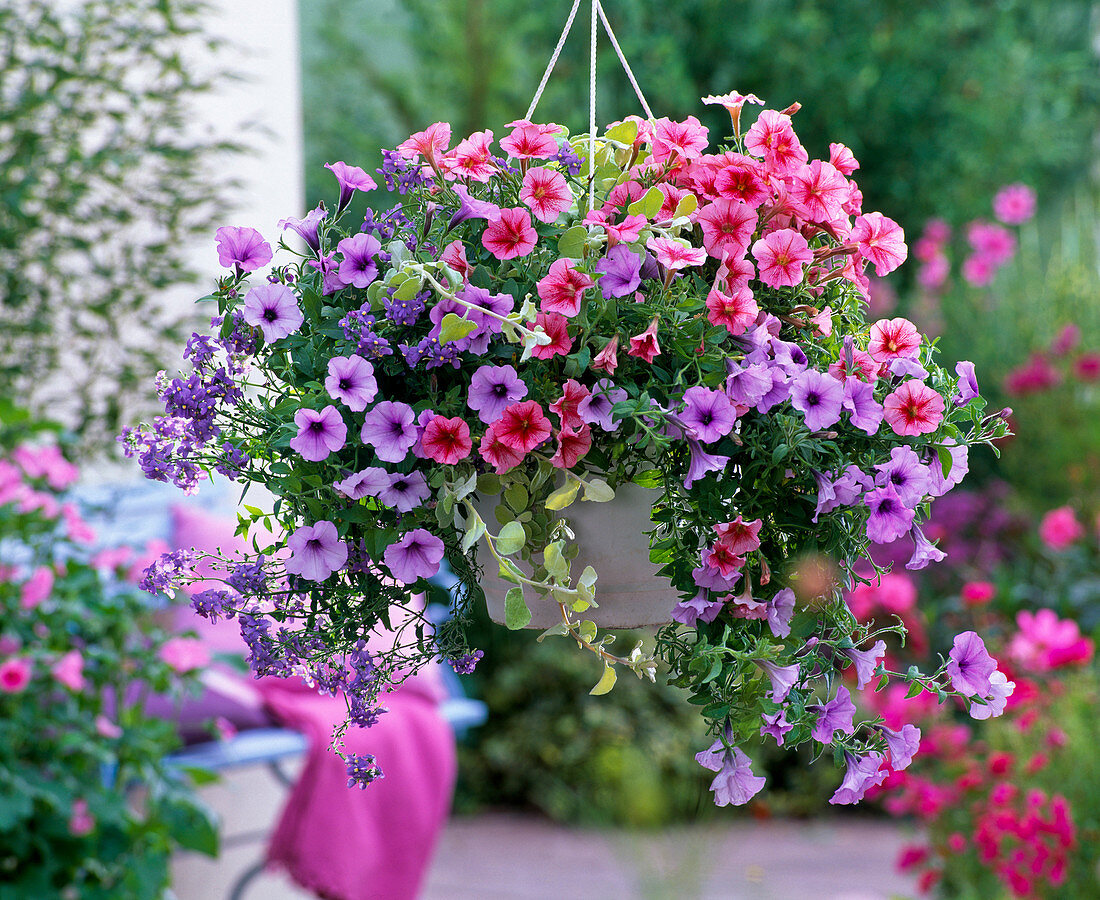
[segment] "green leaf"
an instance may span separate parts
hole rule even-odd
[[[527,541],[527,535],[522,524],[517,521],[512,521],[502,527],[496,539],[496,548],[498,553],[503,556],[510,556],[522,550]]]
[[[212,857],[217,856],[219,847],[218,836],[213,811],[195,798],[177,791],[173,791],[164,795],[155,806],[156,816],[167,825],[169,833],[182,848],[196,851]]]
[[[616,125],[607,131],[605,137],[612,141],[627,145],[633,145],[638,135],[638,127],[636,122],[632,120],[626,120]]]
[[[673,216],[674,219],[691,215],[698,207],[698,200],[694,194],[688,193],[678,203]]]
[[[583,225],[574,225],[565,231],[558,240],[558,252],[561,257],[572,259],[582,258],[588,235],[587,228]]]
[[[508,629],[515,630],[524,628],[531,621],[531,613],[525,601],[522,588],[518,586],[510,589],[507,593],[505,600],[505,624]]]
[[[461,548],[463,553],[467,553],[487,531],[486,526],[480,515],[476,511],[472,511],[470,518],[466,522],[466,530],[461,543]]]
[[[526,489],[523,485],[517,482],[511,484],[504,492],[504,500],[514,512],[520,513],[528,509],[529,495]]]
[[[549,574],[560,581],[568,578],[569,572],[569,564],[562,554],[563,542],[555,541],[547,546],[544,552],[544,566]]]
[[[421,280],[417,277],[410,277],[402,283],[393,294],[394,299],[405,302],[410,302],[421,289]]]
[[[581,484],[579,480],[574,479],[570,479],[567,484],[553,492],[547,499],[544,505],[547,510],[555,511],[564,509],[571,505],[577,497]]]
[[[664,195],[657,187],[651,187],[642,198],[632,203],[628,207],[628,214],[640,214],[651,220],[660,210],[664,202]]]
[[[569,633],[568,625],[564,622],[560,622],[542,632],[536,639],[540,644],[546,637],[553,636],[563,636]]]
[[[577,632],[581,639],[586,642],[591,643],[597,635],[598,631],[596,624],[591,620],[584,620],[577,626]]]
[[[444,344],[458,340],[467,336],[478,327],[476,323],[461,317],[453,313],[446,313],[440,325],[440,342]]]
[[[500,493],[501,489],[501,482],[499,477],[494,473],[484,473],[477,477],[477,492],[484,495],[494,495]]]
[[[906,695],[906,699],[910,699],[919,695],[924,691],[923,687],[920,682],[914,682],[910,687]]]
[[[613,489],[604,481],[598,478],[594,478],[584,484],[584,500],[595,502],[608,502],[614,499],[615,493]]]
[[[937,446],[936,450],[943,472],[943,478],[946,480],[949,476],[953,463],[953,459],[948,448],[943,446]]]
[[[590,695],[597,696],[606,694],[612,690],[617,680],[617,676],[614,667],[610,665],[606,665],[602,676],[594,688],[590,691]]]

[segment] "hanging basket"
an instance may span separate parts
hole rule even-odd
[[[571,567],[578,572],[591,565],[598,574],[596,606],[582,614],[602,628],[637,628],[667,623],[678,598],[667,580],[657,576],[659,566],[650,561],[648,531],[652,530],[651,509],[661,493],[657,490],[627,484],[618,490],[614,500],[607,503],[577,502],[562,513],[575,535],[580,550]],[[481,584],[490,618],[500,624],[505,624],[505,596],[512,584],[499,576],[497,562],[482,543],[478,559],[484,573]],[[530,599],[531,621],[524,627],[544,630],[562,622],[560,606],[548,595]],[[494,497],[482,503],[480,512],[487,521],[493,521]],[[530,566],[520,566],[529,573]]]

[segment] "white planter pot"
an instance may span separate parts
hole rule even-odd
[[[649,561],[649,538],[646,532],[652,529],[650,511],[660,492],[627,484],[617,490],[614,500],[604,503],[578,500],[561,513],[576,536],[580,552],[570,565],[574,579],[590,564],[598,574],[595,599],[598,606],[581,615],[603,628],[633,628],[667,623],[678,598],[668,581],[657,576],[659,567]],[[503,625],[505,595],[512,584],[500,578],[498,565],[482,541],[479,545],[479,561],[484,573],[481,585],[485,593],[488,611],[492,620]],[[530,588],[524,593],[533,617],[526,627],[544,630],[561,621],[559,605],[550,597],[540,597]],[[496,521],[493,512],[499,498],[491,497],[481,504],[481,514],[492,527]]]

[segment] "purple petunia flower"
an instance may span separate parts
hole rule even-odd
[[[380,242],[373,235],[358,233],[352,237],[341,240],[336,248],[345,257],[339,266],[337,275],[341,283],[359,288],[366,288],[374,281],[378,273],[378,266],[374,258],[381,248]]]
[[[347,560],[348,550],[346,542],[339,539],[336,527],[331,521],[321,521],[312,526],[303,526],[294,531],[287,540],[287,546],[291,553],[285,564],[286,572],[317,582],[323,581],[336,571],[344,566]]]
[[[828,427],[839,421],[844,397],[844,388],[842,383],[831,375],[812,369],[808,369],[794,377],[791,385],[790,394],[792,406],[804,413],[807,428],[811,431],[818,431]]]
[[[787,697],[792,689],[799,679],[800,667],[796,664],[781,667],[764,660],[755,660],[756,664],[765,670],[771,683],[770,699],[777,703],[782,703]]]
[[[929,373],[920,363],[917,359],[908,357],[894,357],[888,361],[887,367],[890,374],[896,377],[911,377],[922,381],[928,377]]]
[[[390,484],[390,474],[384,469],[380,467],[368,467],[345,478],[333,484],[335,490],[351,499],[358,500],[368,496],[376,496]]]
[[[790,623],[793,616],[795,601],[795,595],[793,589],[785,588],[776,593],[767,603],[766,612],[766,618],[770,629],[775,637],[787,637],[791,632]]]
[[[723,472],[730,459],[726,456],[707,453],[699,442],[689,436],[686,440],[690,453],[689,468],[684,480],[684,488],[690,488],[694,482],[705,476],[709,472]]]
[[[772,736],[776,741],[777,745],[782,746],[784,742],[784,737],[786,733],[793,729],[793,725],[787,722],[786,715],[786,709],[781,709],[777,713],[771,714],[762,714],[762,720],[763,724],[760,730],[761,736],[768,735]]]
[[[892,448],[889,462],[876,465],[875,468],[878,473],[875,478],[876,485],[883,486],[889,483],[894,487],[902,503],[909,507],[917,507],[928,492],[930,481],[928,471],[911,447],[903,445]]]
[[[843,407],[849,411],[851,424],[869,435],[875,435],[884,417],[884,407],[874,399],[874,386],[856,378],[850,377],[844,381],[844,390]]]
[[[620,243],[610,249],[605,257],[597,262],[594,268],[595,272],[603,274],[598,284],[605,298],[614,298],[625,296],[636,291],[641,282],[641,260],[627,245]]]
[[[768,413],[775,406],[790,398],[792,387],[792,379],[780,367],[771,365],[769,360],[767,371],[773,381],[771,386],[756,405],[757,412],[764,414]]]
[[[405,584],[413,584],[419,579],[433,576],[438,572],[444,551],[444,545],[441,539],[421,527],[408,532],[397,542],[388,546],[384,551],[383,560],[395,578]]]
[[[601,378],[593,386],[589,395],[581,400],[577,406],[577,412],[586,424],[599,426],[603,430],[607,432],[616,432],[622,423],[613,420],[612,413],[613,405],[628,398],[628,394],[625,390],[615,387],[613,382],[605,378]]]
[[[379,459],[393,463],[401,462],[417,440],[417,430],[415,424],[415,413],[411,406],[403,402],[382,401],[366,413],[361,431],[361,440],[374,448]]]
[[[243,306],[243,318],[247,324],[259,327],[263,333],[265,342],[270,343],[295,333],[305,320],[293,291],[285,285],[265,283],[251,289],[246,296]]]
[[[289,228],[299,235],[316,255],[320,252],[320,241],[319,230],[320,224],[327,215],[327,211],[322,203],[319,206],[309,212],[303,220],[290,217],[279,221],[278,226],[284,230]]]
[[[983,698],[990,695],[992,689],[990,677],[997,669],[996,661],[989,655],[981,637],[971,630],[957,635],[954,640],[946,670],[954,689],[965,696],[971,697],[978,696]]]
[[[273,256],[271,247],[257,230],[251,227],[231,226],[223,226],[217,229],[215,236],[220,264],[227,268],[235,266],[242,272],[250,272],[268,264]]]
[[[686,408],[679,417],[682,422],[689,427],[695,438],[703,443],[710,443],[719,439],[730,433],[737,420],[736,413],[725,393],[700,386],[688,388],[682,397]]]
[[[331,358],[328,363],[328,375],[325,381],[325,388],[331,398],[344,402],[352,411],[362,412],[377,394],[377,383],[374,377],[374,368],[370,362],[355,354],[347,357],[340,356]]]
[[[765,777],[753,775],[751,768],[751,761],[739,748],[727,749],[721,740],[717,740],[708,749],[696,754],[696,759],[703,767],[718,773],[710,785],[716,806],[743,805],[762,789],[766,781]]]
[[[784,341],[774,338],[771,342],[771,350],[773,357],[773,365],[779,368],[793,378],[803,374],[807,370],[808,359],[804,351],[797,343]]]
[[[884,736],[890,755],[890,766],[895,771],[902,771],[909,766],[920,745],[921,731],[916,725],[906,724],[898,731],[881,724],[876,726]]]
[[[294,420],[299,430],[297,436],[290,441],[290,447],[299,453],[304,459],[316,462],[327,458],[330,453],[340,450],[346,442],[347,429],[342,417],[335,406],[329,405],[319,412],[308,408],[299,409],[295,414]]]
[[[928,466],[929,478],[928,496],[933,497],[941,497],[961,482],[969,470],[968,449],[967,445],[959,445],[951,438],[944,440],[943,445],[950,455],[951,465],[946,478],[938,454],[934,454]]]
[[[878,544],[889,543],[905,534],[913,524],[915,513],[902,502],[891,482],[882,487],[877,487],[865,494],[864,503],[871,509],[866,528],[869,539]]]
[[[462,222],[472,218],[484,219],[490,223],[499,221],[501,217],[501,210],[499,206],[487,201],[482,201],[470,196],[466,188],[461,185],[456,184],[452,187],[460,201],[460,206],[452,216],[447,227],[447,232]]]
[[[956,407],[962,407],[980,395],[976,375],[974,363],[966,360],[957,363],[955,371],[959,379],[958,384],[958,394],[953,398],[953,402]]]
[[[500,418],[507,406],[526,398],[529,388],[518,376],[515,368],[510,365],[494,366],[482,365],[473,374],[466,404],[478,413],[478,417],[484,424],[491,424]]]
[[[1006,676],[998,670],[993,672],[990,678],[990,690],[985,697],[987,704],[971,703],[969,712],[972,719],[982,720],[1003,715],[1007,700],[1014,692],[1015,682],[1008,681]]]
[[[724,606],[724,602],[720,600],[710,601],[706,600],[708,593],[704,587],[692,599],[678,602],[670,615],[673,620],[693,628],[699,620],[708,623],[713,622]]]
[[[854,729],[853,719],[856,709],[847,688],[842,685],[838,687],[836,696],[826,703],[807,706],[807,709],[818,713],[819,717],[812,731],[812,737],[824,744],[829,744],[838,730],[844,735],[850,735]]]
[[[889,774],[889,770],[881,767],[885,757],[878,753],[869,753],[861,757],[845,752],[848,768],[840,786],[829,800],[829,804],[852,804],[860,802],[869,788],[881,784]]]
[[[339,185],[340,193],[336,214],[340,215],[347,206],[356,190],[367,191],[376,189],[377,183],[361,168],[347,165],[342,160],[332,164],[325,164],[325,168],[329,169],[337,179]]]
[[[861,690],[875,677],[875,672],[884,656],[886,651],[885,641],[879,640],[868,650],[858,650],[854,648],[850,648],[843,651],[854,663],[857,679],[857,688]]]
[[[726,364],[728,374],[725,384],[725,392],[730,401],[739,407],[752,408],[773,388],[773,381],[766,365],[758,364],[741,365],[728,358]]]
[[[692,570],[693,580],[698,587],[717,592],[724,593],[732,591],[736,586],[741,577],[741,572],[734,572],[727,576],[722,575],[721,571],[708,565],[708,559],[714,550],[707,548],[702,551],[702,561],[703,565]]]
[[[420,472],[414,472],[409,474],[394,474],[390,476],[388,483],[377,495],[380,502],[401,512],[407,512],[419,506],[430,496],[431,492],[424,475]]]
[[[919,570],[925,568],[929,563],[942,561],[947,554],[929,541],[920,528],[914,525],[909,533],[914,541],[914,553],[904,568],[911,570]]]

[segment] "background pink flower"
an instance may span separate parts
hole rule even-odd
[[[1084,527],[1078,520],[1073,509],[1067,505],[1053,510],[1044,515],[1039,526],[1039,535],[1042,541],[1052,550],[1059,551],[1064,550],[1083,537],[1085,533]]]

